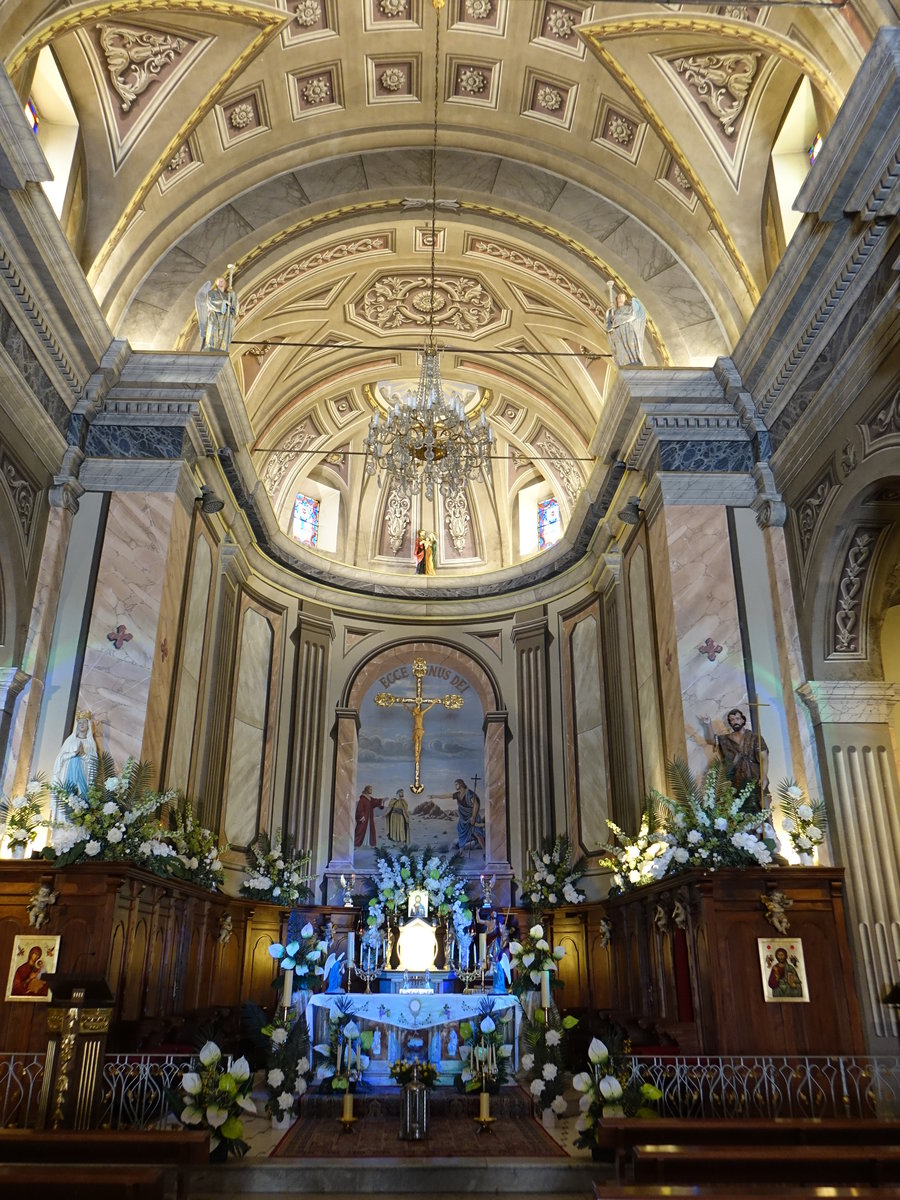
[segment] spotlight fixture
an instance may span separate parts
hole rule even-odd
[[[639,498],[636,496],[631,496],[627,502],[625,507],[617,513],[618,518],[626,524],[636,526],[640,524],[643,518],[644,513],[640,506]]]
[[[220,499],[210,487],[202,485],[199,499],[201,512],[208,514],[219,512],[224,508],[224,501]]]

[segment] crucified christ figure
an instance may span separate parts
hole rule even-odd
[[[381,692],[375,695],[374,700],[379,707],[389,707],[395,704],[400,704],[409,711],[413,721],[413,743],[415,770],[415,779],[411,787],[412,793],[418,795],[425,789],[420,780],[421,755],[425,715],[435,704],[453,710],[463,707],[463,698],[455,694],[426,698],[422,695],[422,682],[427,670],[426,659],[416,657],[413,664],[413,673],[416,679],[416,691],[413,697],[396,696],[388,692]]]

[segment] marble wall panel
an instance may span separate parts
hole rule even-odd
[[[348,871],[352,869],[354,846],[353,842],[355,805],[358,792],[357,770],[358,748],[358,718],[355,710],[338,713],[336,744],[335,780],[333,795],[332,832],[330,853],[329,872]],[[323,828],[319,833],[328,833]]]
[[[93,711],[95,730],[101,732],[101,744],[121,767],[125,757],[141,755],[171,529],[176,497],[168,493],[117,493],[111,497],[84,656],[78,706]],[[119,648],[107,636],[123,627]]]
[[[235,243],[253,231],[253,227],[233,205],[226,205],[219,209],[183,238],[178,245],[183,251],[207,265],[211,278],[225,273],[225,261],[230,257]]]
[[[610,237],[619,226],[629,219],[627,214],[620,208],[577,185],[567,183],[553,204],[553,215],[574,224],[585,236],[604,242]]]
[[[293,216],[297,210],[308,204],[308,199],[294,176],[288,172],[232,200],[232,207],[247,224],[257,229],[277,219]]]
[[[153,272],[153,292],[148,295],[146,290],[142,290],[141,299],[165,309],[174,304],[180,304],[185,288],[195,285],[199,274],[204,270],[204,262],[190,254],[179,245],[174,247],[165,254]]]
[[[652,599],[656,631],[659,682],[666,751],[666,758],[685,757],[685,734],[680,675],[677,653],[677,637],[670,577],[668,547],[666,539],[666,523],[661,514],[650,523],[647,531],[649,560],[652,565]]]
[[[206,539],[200,536],[195,543],[194,560],[181,651],[181,666],[178,684],[178,695],[170,744],[166,775],[168,785],[188,789],[192,747],[206,635],[206,620],[209,601],[212,566],[211,552]]]
[[[710,320],[710,306],[695,282],[681,264],[675,264],[654,276],[653,285],[657,295],[680,326],[685,328]],[[728,353],[723,337],[722,342],[723,348],[722,353]]]
[[[411,151],[382,152],[363,155],[362,164],[369,189],[406,187],[421,188],[429,185],[431,173],[431,152],[424,150]]]
[[[225,836],[231,845],[241,847],[251,842],[259,825],[260,791],[263,776],[265,743],[273,642],[271,626],[262,614],[248,607],[244,612],[239,646],[228,773],[225,791]]]
[[[706,744],[698,718],[701,714],[719,721],[730,708],[746,704],[747,693],[730,541],[725,508],[687,506],[666,506],[665,515],[679,667],[689,764],[694,771],[704,771],[711,760],[711,748]],[[710,653],[700,652],[709,639]]]
[[[518,204],[524,203],[541,210],[550,210],[564,188],[564,181],[557,176],[520,164],[504,160],[498,172],[493,191],[495,195],[504,197]]]
[[[646,555],[643,545],[637,545],[632,552],[628,566],[628,585],[630,598],[635,680],[640,724],[644,782],[645,788],[663,789],[665,778],[665,747],[660,716],[655,664],[656,651],[651,615],[651,600]]]
[[[590,850],[596,850],[607,842],[608,832],[606,821],[610,814],[606,766],[607,761],[604,729],[598,623],[596,617],[591,615],[577,623],[572,633],[571,646],[578,790],[578,805],[582,844]]]
[[[352,157],[345,159],[323,162],[294,172],[295,177],[311,203],[321,202],[335,196],[365,192],[367,185],[361,157]]]
[[[437,164],[437,179],[439,186],[454,186],[466,191],[477,191],[490,193],[493,189],[501,159],[490,155],[470,155],[457,152],[440,155]]]

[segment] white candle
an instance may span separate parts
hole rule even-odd
[[[282,1000],[282,1006],[285,1010],[290,1007],[292,1002],[293,982],[294,973],[292,968],[285,971]]]
[[[479,1116],[481,1120],[488,1120],[490,1115],[489,1105],[490,1103],[488,1091],[482,1091],[480,1094],[480,1105]]]
[[[486,933],[483,932],[479,934],[479,963],[484,964],[486,960]]]
[[[346,951],[348,967],[352,967],[355,961],[355,932],[351,930],[347,935],[347,951]]]
[[[548,969],[541,972],[541,1007],[546,1009],[550,1007],[550,973]]]
[[[361,1073],[361,1039],[358,1039],[357,1043],[356,1062],[356,1068],[358,1077]]]
[[[339,1038],[337,1050],[337,1072],[339,1075],[341,1071],[342,1059],[342,1042]]]
[[[353,1118],[353,1094],[348,1090],[344,1093],[343,1102],[342,1118],[348,1120]]]

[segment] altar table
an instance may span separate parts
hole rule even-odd
[[[377,1052],[369,1053],[370,1063],[363,1076],[368,1082],[388,1082],[390,1063],[401,1057],[417,1057],[434,1061],[435,1042],[440,1043],[440,1083],[449,1083],[463,1068],[458,1054],[449,1054],[447,1044],[455,1034],[459,1045],[458,1025],[467,1021],[477,1026],[487,1002],[492,1005],[491,1016],[510,1048],[509,1069],[514,1072],[518,1067],[518,1043],[523,1009],[514,995],[483,993],[459,994],[414,992],[410,993],[321,993],[308,997],[306,1017],[311,1047],[327,1039],[326,1024],[330,1009],[338,1004],[345,1015],[352,1016],[360,1028],[384,1031]]]

